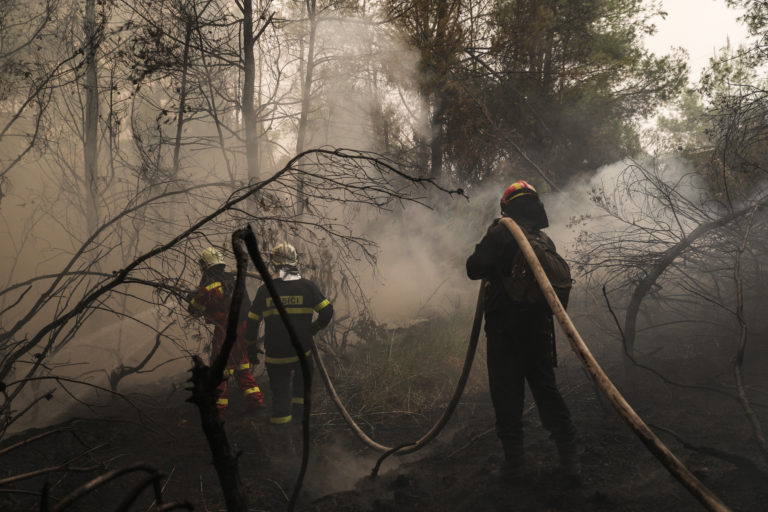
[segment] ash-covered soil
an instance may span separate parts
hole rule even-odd
[[[313,414],[310,464],[298,509],[319,512],[342,511],[693,511],[705,510],[644,447],[608,403],[599,398],[593,385],[577,367],[560,373],[560,384],[580,435],[583,481],[580,486],[569,485],[557,472],[555,447],[541,428],[533,405],[526,411],[527,452],[536,463],[535,475],[528,481],[502,482],[491,471],[501,462],[500,447],[493,431],[493,413],[486,393],[466,396],[442,436],[419,453],[386,459],[376,479],[369,476],[380,454],[366,447],[351,434],[334,410],[319,410]],[[51,506],[79,486],[108,471],[143,464],[163,472],[164,501],[189,501],[198,512],[226,510],[195,407],[185,401],[186,391],[180,390],[170,395],[131,397],[140,412],[121,402],[50,428],[24,432],[4,441],[2,448],[49,430],[61,430],[0,455],[0,511],[40,510],[43,485],[47,483]],[[699,479],[735,511],[766,511],[768,484],[747,419],[737,401],[721,393],[671,386],[644,371],[638,371],[638,385],[626,398],[648,423],[661,429],[656,432]],[[247,414],[243,403],[234,396],[225,426],[232,446],[240,455],[240,469],[248,494],[250,511],[286,511],[301,460],[297,430],[268,425],[268,412]],[[391,445],[416,440],[442,411],[424,415],[394,411],[361,418],[361,425],[375,438]],[[74,503],[68,510],[89,511],[115,511],[146,474],[139,470],[103,484]],[[683,382],[693,382],[708,365],[690,363],[683,372],[679,365],[656,360],[656,367]],[[152,489],[146,489],[135,503],[124,510],[153,511]],[[710,454],[714,450],[749,459],[758,465],[753,470],[736,459],[729,462]],[[38,476],[14,482],[12,476],[42,470]],[[766,407],[758,403],[755,410],[764,418]],[[317,383],[315,397],[325,393]],[[328,401],[317,400],[324,408]]]

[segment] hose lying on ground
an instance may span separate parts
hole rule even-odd
[[[482,280],[479,292],[473,325],[462,371],[452,397],[442,415],[437,421],[423,436],[413,443],[408,443],[394,447],[385,446],[371,439],[356,423],[343,404],[335,389],[317,349],[313,345],[313,352],[323,381],[331,397],[339,412],[356,435],[367,445],[376,450],[386,452],[380,457],[370,476],[376,476],[381,465],[385,458],[393,454],[402,455],[409,454],[419,450],[435,438],[447,423],[459,402],[471,369],[479,337],[483,314],[483,295],[485,280]]]
[[[730,512],[729,508],[697,479],[674,455],[648,427],[621,395],[594,358],[567,314],[524,233],[512,219],[505,217],[499,221],[508,228],[517,242],[534,274],[550,307],[567,337],[570,344],[597,385],[647,448],[686,489],[709,510],[716,512]],[[459,401],[471,368],[482,322],[484,279],[480,287],[473,326],[462,373],[452,398],[439,420],[417,441],[392,448],[377,443],[363,432],[345,408],[334,388],[317,350],[313,350],[323,380],[334,402],[344,419],[363,442],[375,449],[385,452],[378,461],[372,473],[374,477],[384,459],[393,454],[403,455],[417,451],[437,436],[450,417]],[[309,407],[305,411],[304,429],[305,441],[304,459],[298,487],[306,467]],[[286,315],[282,315],[286,326],[291,325]],[[262,273],[265,282],[270,281],[268,274]],[[305,377],[305,400],[307,382]],[[303,371],[304,362],[300,355]]]

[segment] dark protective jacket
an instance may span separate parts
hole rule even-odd
[[[572,450],[575,442],[575,433],[569,412],[556,385],[553,367],[556,363],[553,320],[549,308],[541,305],[513,303],[504,288],[502,276],[507,275],[514,256],[520,249],[512,234],[504,225],[495,220],[466,263],[468,277],[472,279],[487,279],[485,313],[485,328],[487,339],[489,388],[496,415],[496,430],[505,450],[505,457],[508,462],[516,460],[523,452],[523,425],[522,418],[526,380],[534,396],[542,424],[551,434],[561,451]],[[535,232],[547,226],[548,222],[543,206],[536,197],[524,196],[510,202],[504,214],[512,218],[526,231]]]
[[[475,250],[466,263],[467,274],[470,279],[487,279],[488,283],[484,297],[485,303],[486,326],[505,328],[508,322],[506,313],[512,308],[537,309],[529,305],[513,304],[504,288],[502,276],[509,275],[513,258],[520,249],[512,234],[504,225],[499,223],[499,219],[495,219],[482,240],[476,245]],[[503,215],[512,218],[520,227],[529,232],[536,232],[548,226],[548,218],[543,205],[537,196],[524,196],[513,200],[504,206]],[[548,308],[539,307],[544,312],[548,312]],[[552,242],[545,234],[547,241]]]
[[[273,282],[304,350],[309,351],[312,346],[312,337],[319,330],[327,326],[333,315],[333,306],[325,297],[314,282],[304,278],[286,281],[277,277]],[[265,320],[265,362],[276,364],[294,362],[297,357],[286,328],[266,287],[261,285],[249,310],[246,338],[250,340],[256,340],[260,321]],[[319,317],[313,323],[313,315],[316,311]]]
[[[537,307],[544,312],[549,312],[548,308],[529,304],[517,304],[512,302],[505,290],[502,277],[510,274],[511,267],[513,260],[520,248],[510,231],[496,219],[489,228],[483,239],[476,245],[475,250],[466,262],[467,274],[470,279],[487,279],[488,283],[484,297],[485,303],[486,318],[496,316],[513,308],[536,309]],[[554,244],[546,234],[540,232],[546,242],[554,248]],[[523,225],[524,230],[531,232],[535,230]]]

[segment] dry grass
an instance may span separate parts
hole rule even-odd
[[[341,357],[327,363],[338,392],[352,415],[372,422],[374,416],[386,413],[397,413],[415,415],[428,415],[446,404],[453,392],[463,366],[471,329],[472,316],[465,311],[456,310],[444,313],[406,328],[393,329],[368,321],[358,326],[358,341]],[[480,345],[465,393],[471,393],[485,388],[487,380],[484,357],[484,344]],[[319,406],[320,410],[333,406],[321,398]]]

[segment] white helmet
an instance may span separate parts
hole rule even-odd
[[[298,263],[297,253],[295,247],[290,244],[283,242],[274,247],[271,253],[271,262],[275,267],[288,266],[296,267]]]
[[[200,254],[199,261],[200,266],[202,270],[206,270],[214,266],[219,265],[224,265],[224,260],[223,256],[220,251],[213,247],[208,247]]]

